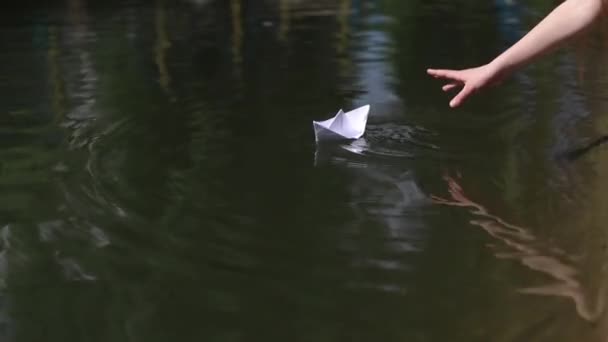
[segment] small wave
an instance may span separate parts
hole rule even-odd
[[[384,162],[397,161],[405,159],[436,157],[441,150],[439,146],[432,142],[433,138],[438,134],[422,127],[391,123],[384,124],[369,125],[364,137],[356,140],[335,145],[318,144],[315,156],[315,164],[319,165],[325,162],[346,164],[353,167],[364,167],[374,160],[380,159]],[[363,157],[364,159],[352,158],[355,156]]]

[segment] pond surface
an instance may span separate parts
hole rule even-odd
[[[353,0],[277,0],[105,1],[67,0],[23,5],[0,13],[0,335],[4,341],[604,341],[608,333],[606,306],[608,219],[608,149],[601,143],[608,132],[607,26],[603,23],[587,37],[513,76],[506,84],[476,97],[458,110],[450,109],[440,84],[425,75],[426,67],[460,68],[484,63],[518,39],[557,3],[551,1]],[[341,108],[347,110],[370,103],[368,130],[361,140],[316,146],[311,121],[329,118]]]

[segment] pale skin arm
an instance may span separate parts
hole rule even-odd
[[[447,80],[448,84],[442,87],[445,92],[461,86],[460,92],[450,101],[450,107],[454,108],[460,105],[471,95],[490,86],[498,83],[515,71],[556,48],[573,37],[581,33],[591,26],[602,13],[603,2],[608,0],[567,0],[556,8],[525,36],[514,45],[487,64],[474,68],[462,70],[447,70],[427,69],[428,74],[436,78]]]

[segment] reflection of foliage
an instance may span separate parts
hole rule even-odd
[[[232,58],[235,72],[239,78],[240,76],[243,59],[242,52],[243,39],[242,14],[242,0],[231,0],[230,4],[231,8],[232,32]]]
[[[62,75],[61,67],[59,61],[60,53],[57,34],[57,30],[54,26],[49,29],[49,69],[52,91],[53,107],[56,117],[56,122],[60,122],[64,117],[66,113],[67,101],[65,90],[65,84]]]
[[[155,60],[158,67],[160,77],[159,81],[162,89],[170,96],[170,84],[171,80],[167,65],[167,51],[171,45],[168,35],[166,25],[166,11],[162,0],[157,0],[155,25],[156,29],[156,37],[157,41],[155,51],[156,56]]]

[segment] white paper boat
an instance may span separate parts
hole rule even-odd
[[[331,140],[357,139],[364,135],[370,107],[371,106],[367,105],[345,113],[341,110],[332,118],[321,122],[313,121],[313,126],[315,134],[315,138],[317,142]]]

